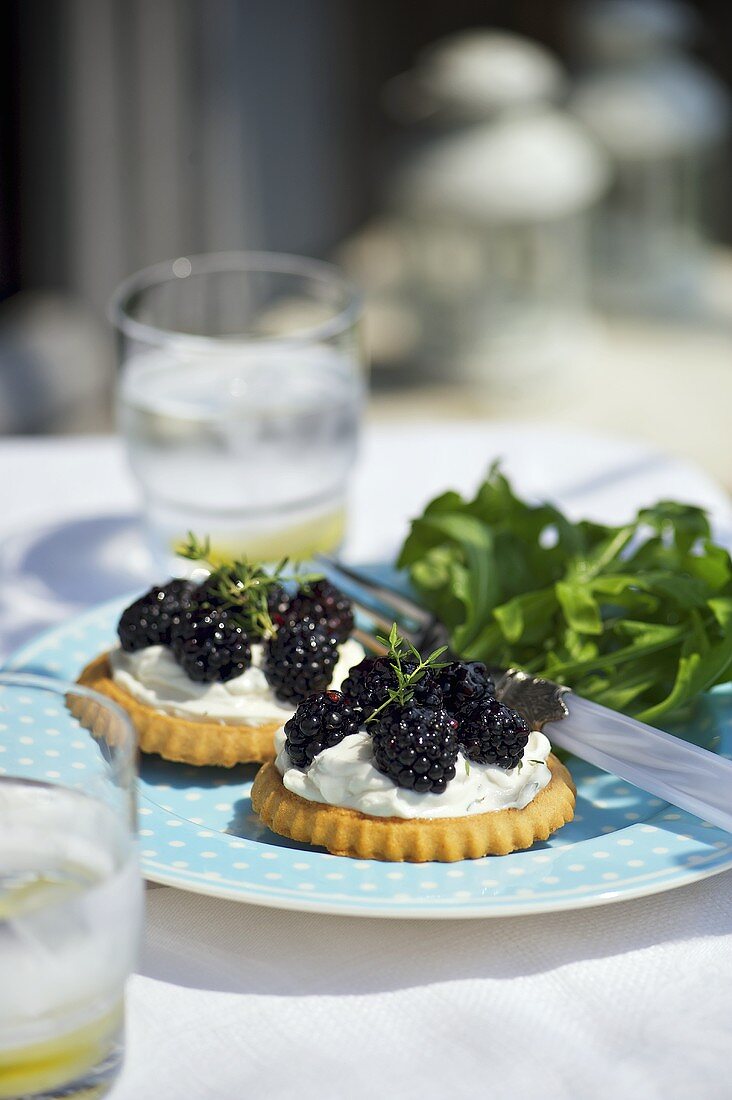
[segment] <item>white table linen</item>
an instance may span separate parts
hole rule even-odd
[[[564,914],[472,921],[389,921],[301,914],[220,901],[167,888],[149,889],[146,934],[140,969],[128,985],[128,1061],[113,1100],[231,1100],[235,1098],[458,1098],[642,1098],[726,1100],[732,1096],[732,872],[654,897]],[[450,486],[472,490],[491,458],[502,455],[521,492],[552,496],[572,512],[616,520],[660,496],[694,500],[712,508],[720,535],[729,539],[732,517],[725,495],[697,470],[639,447],[518,425],[419,423],[398,432],[387,426],[369,428],[354,486],[351,530],[345,552],[355,561],[389,557],[406,531],[406,522],[432,494]],[[152,574],[141,545],[135,492],[115,440],[83,439],[5,441],[0,446],[0,513],[4,522],[0,567],[0,641],[4,655],[42,628],[96,602],[140,587]]]

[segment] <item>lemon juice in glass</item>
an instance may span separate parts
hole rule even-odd
[[[136,852],[134,776],[135,736],[127,716],[106,699],[78,686],[28,674],[0,674],[0,1048],[0,1098],[100,1097],[106,1095],[118,1074],[123,1054],[124,986],[136,958],[142,918],[142,887]]]
[[[356,454],[365,387],[358,295],[334,267],[317,261],[264,253],[222,253],[168,261],[134,275],[118,289],[110,308],[119,344],[118,419],[131,467],[142,492],[145,520],[153,554],[160,567],[180,569],[173,552],[189,531],[210,538],[215,559],[242,555],[271,562],[285,556],[302,559],[338,548],[344,536],[347,483]]]

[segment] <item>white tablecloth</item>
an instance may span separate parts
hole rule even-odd
[[[645,1098],[720,1100],[732,1097],[732,874],[727,873],[663,895],[574,913],[479,921],[389,921],[304,915],[209,899],[166,888],[149,889],[146,937],[141,967],[128,986],[129,1057],[114,1100],[231,1100],[235,1098],[471,1098]],[[692,499],[712,507],[723,538],[732,527],[727,499],[699,472],[634,446],[504,425],[412,424],[395,439],[392,428],[370,428],[354,488],[352,526],[346,551],[355,559],[375,559],[391,553],[405,532],[405,521],[436,491],[451,486],[473,488],[491,457],[501,454],[522,491],[555,497],[572,512],[622,519],[636,505],[663,496]],[[96,601],[140,587],[149,572],[135,515],[135,494],[116,443],[103,439],[10,442],[0,443],[0,508],[4,534],[0,559],[0,636],[5,654],[40,628]]]

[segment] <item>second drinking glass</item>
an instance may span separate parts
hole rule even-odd
[[[364,362],[359,330],[360,302],[352,287],[331,265],[296,257],[259,253],[223,253],[176,259],[132,275],[116,292],[110,309],[118,334],[121,369],[118,400],[119,420],[132,468],[143,494],[146,523],[157,565],[170,570],[176,547],[189,531],[211,537],[213,559],[244,555],[256,559],[307,558],[317,551],[335,551],[344,536],[347,480],[355,458],[365,389]]]

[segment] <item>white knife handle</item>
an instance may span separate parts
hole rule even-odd
[[[554,744],[599,767],[719,827],[732,833],[732,761],[629,717],[568,692],[563,698],[569,713],[563,720],[546,723],[543,730]]]

